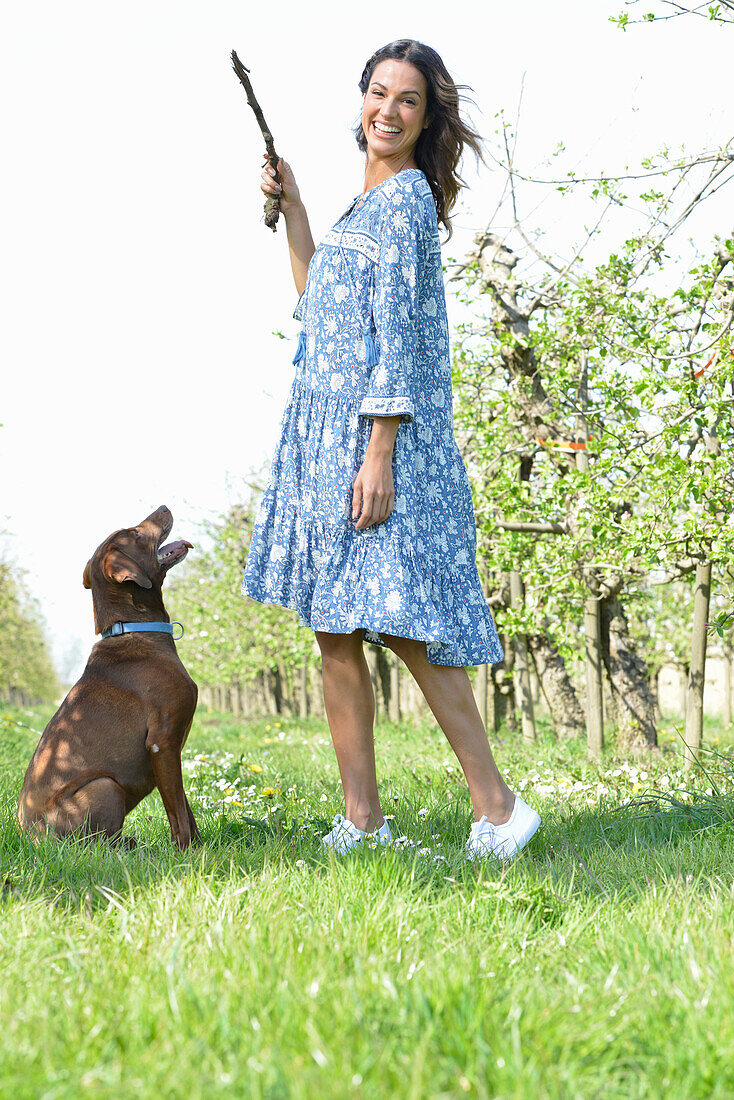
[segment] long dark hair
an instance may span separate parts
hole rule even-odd
[[[480,135],[464,122],[459,113],[460,100],[469,98],[459,95],[459,89],[474,91],[469,85],[456,85],[437,52],[425,44],[413,39],[398,39],[376,51],[366,63],[358,86],[364,96],[367,92],[374,69],[382,60],[391,59],[409,62],[423,74],[427,85],[426,117],[430,119],[430,125],[421,132],[414,151],[415,162],[424,173],[431,188],[436,205],[438,222],[443,224],[448,232],[447,241],[452,237],[452,230],[449,214],[455,203],[460,190],[467,185],[457,170],[465,144],[473,149],[477,160],[485,164],[482,152]],[[358,147],[366,154],[368,147],[360,117],[354,131]]]

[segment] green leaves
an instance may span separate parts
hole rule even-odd
[[[0,560],[0,696],[7,698],[13,693],[20,693],[30,699],[47,701],[55,698],[59,692],[59,683],[53,667],[43,631],[41,615],[37,604],[28,591],[24,581],[22,571],[6,561]]]
[[[579,649],[580,609],[584,567],[592,564],[602,581],[620,579],[639,604],[660,609],[668,593],[643,591],[645,583],[662,575],[678,576],[690,555],[706,554],[723,563],[734,557],[734,527],[728,520],[733,485],[728,442],[734,434],[729,369],[700,372],[712,353],[712,340],[722,331],[718,354],[729,355],[725,266],[731,263],[730,241],[709,246],[710,257],[695,256],[685,272],[669,253],[661,223],[671,218],[671,192],[641,188],[640,224],[620,240],[612,234],[607,252],[591,267],[581,262],[580,253],[559,278],[554,267],[542,268],[528,250],[528,276],[518,263],[507,282],[495,266],[476,261],[484,276],[467,330],[483,333],[481,347],[467,340],[453,363],[455,427],[473,481],[480,559],[488,589],[501,589],[503,572],[520,567],[528,594],[527,621],[520,622],[515,612],[498,612],[498,620],[507,630],[531,630],[533,615],[542,615],[565,641]],[[505,531],[502,522],[564,523],[569,533],[531,535]],[[609,179],[593,187],[592,196],[625,201],[617,180]],[[663,644],[653,613],[641,630],[649,648]],[[524,310],[527,321],[521,332],[515,317]],[[542,307],[526,310],[547,295]]]

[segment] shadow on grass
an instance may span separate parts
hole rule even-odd
[[[464,858],[464,844],[472,815],[466,790],[443,798],[433,784],[431,810],[421,806],[422,791],[400,773],[385,779],[386,804],[394,805],[393,836],[407,830],[414,844],[401,850],[365,850],[348,858],[342,872],[347,882],[362,874],[372,891],[402,890],[434,900],[460,891],[468,897],[532,915],[534,923],[560,922],[574,897],[616,900],[671,882],[701,882],[710,877],[731,878],[734,852],[734,797],[722,792],[721,778],[734,776],[731,758],[708,749],[719,769],[702,767],[712,794],[701,790],[649,791],[618,806],[602,799],[597,806],[575,809],[558,802],[541,809],[543,826],[517,860],[503,865],[493,860],[473,865]],[[0,807],[0,894],[4,905],[31,902],[92,914],[109,906],[112,893],[119,899],[198,876],[223,892],[240,880],[305,869],[312,875],[334,876],[337,859],[320,847],[320,838],[332,824],[326,817],[306,813],[293,820],[283,812],[262,818],[196,809],[203,840],[184,853],[174,847],[161,808],[134,816],[126,830],[136,836],[137,847],[130,851],[103,840],[86,843],[73,839],[42,838],[37,845],[21,833],[15,819],[14,784]]]

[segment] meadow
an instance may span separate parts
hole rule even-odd
[[[683,771],[679,732],[668,722],[656,755],[632,759],[617,753],[612,739],[601,763],[588,762],[583,744],[558,745],[544,727],[534,747],[504,731],[492,745],[507,778],[543,816],[543,827],[514,864],[468,863],[462,853],[472,813],[465,784],[440,730],[428,721],[379,725],[376,742],[384,803],[401,843],[340,858],[319,849],[319,839],[341,807],[337,766],[324,720],[245,720],[199,711],[184,755],[185,782],[204,842],[184,853],[174,850],[157,792],[130,815],[124,830],[139,841],[136,850],[45,840],[35,847],[19,833],[13,813],[24,770],[51,707],[0,711],[0,850],[2,854],[0,1096],[46,1100],[76,1097],[431,1098],[693,1098],[734,1096],[734,832],[734,733],[708,722],[701,769]]]

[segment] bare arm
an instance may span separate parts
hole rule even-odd
[[[397,416],[374,416],[364,460],[354,481],[352,496],[352,518],[356,520],[355,527],[360,530],[384,521],[393,510],[395,497],[392,470],[392,460],[394,445],[401,417]]]
[[[306,284],[308,266],[315,250],[306,210],[301,198],[293,173],[287,162],[280,158],[278,162],[278,172],[281,180],[280,184],[275,183],[273,170],[267,164],[263,167],[261,188],[266,195],[278,195],[280,199],[280,209],[285,218],[290,258],[293,276],[298,296],[302,294]]]

